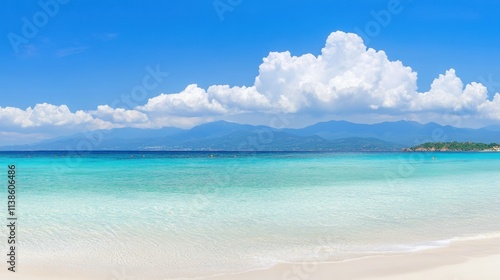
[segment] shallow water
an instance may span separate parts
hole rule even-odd
[[[7,170],[7,164],[16,164],[17,168],[20,255],[24,263],[108,269],[128,268],[153,275],[200,275],[268,267],[279,261],[310,260],[340,260],[375,254],[405,252],[447,245],[454,238],[479,238],[500,234],[500,153],[203,153],[172,153],[102,152],[82,154],[59,152],[17,153],[0,153],[0,166]],[[1,211],[5,221],[6,211]]]

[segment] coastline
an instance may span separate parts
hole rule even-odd
[[[449,246],[423,250],[411,253],[372,256],[338,262],[300,263],[281,263],[269,269],[251,271],[237,274],[221,275],[198,279],[217,280],[243,280],[260,279],[301,280],[305,279],[312,280],[332,279],[339,280],[380,280],[385,279],[389,280],[432,279],[440,280],[447,279],[453,280],[457,279],[466,280],[480,279],[485,280],[500,278],[500,269],[498,265],[500,261],[500,237],[477,240],[453,241]]]
[[[170,277],[141,277],[133,274],[127,275],[122,271],[111,272],[102,268],[86,275],[78,274],[69,267],[61,267],[56,271],[41,267],[33,267],[20,263],[18,272],[14,274],[5,270],[0,273],[0,279],[22,280],[69,279],[73,280],[108,279],[117,280],[128,279],[161,280],[170,279],[243,280],[251,280],[255,279],[270,280],[278,279],[283,280],[315,280],[328,279],[343,280],[382,280],[445,279],[456,280],[479,279],[486,280],[499,278],[500,272],[498,265],[500,261],[500,237],[491,237],[483,239],[459,241],[453,241],[449,246],[423,250],[411,253],[372,256],[336,262],[328,262],[280,263],[268,269],[253,270],[245,272],[192,278]]]

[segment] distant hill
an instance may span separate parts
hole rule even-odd
[[[402,149],[404,151],[417,152],[431,152],[435,151],[446,152],[461,152],[476,151],[474,152],[481,151],[489,151],[500,152],[500,144],[492,143],[488,144],[484,143],[464,142],[430,142],[426,143],[409,148]]]
[[[188,130],[173,128],[151,129],[136,129],[130,128],[91,132],[87,135],[82,133],[43,141],[32,145],[4,146],[0,150],[14,151],[33,150],[128,150],[213,151],[338,151],[399,151],[403,148],[436,141],[479,142],[489,143],[500,142],[500,132],[494,127],[479,129],[458,128],[449,126],[444,126],[434,123],[422,124],[410,121],[388,122],[376,124],[360,124],[343,121],[332,121],[319,123],[300,129],[275,129],[265,126],[257,126],[219,121],[197,126]]]
[[[500,131],[500,125],[492,125],[485,127],[485,129],[493,131]]]
[[[317,135],[329,140],[352,137],[374,138],[386,141],[394,142],[408,147],[426,142],[445,141],[457,141],[466,142],[466,141],[491,143],[496,141],[500,143],[500,132],[493,129],[480,129],[458,128],[450,126],[442,126],[436,123],[421,124],[417,122],[409,121],[387,122],[376,124],[358,124],[345,121],[331,121],[327,122],[323,122],[301,129],[288,129],[287,131],[293,134],[300,135]]]

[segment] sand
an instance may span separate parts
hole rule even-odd
[[[326,279],[343,280],[419,280],[423,279],[430,280],[434,279],[438,280],[479,280],[500,279],[500,238],[454,242],[449,247],[425,250],[413,253],[387,256],[377,256],[341,262],[323,263],[304,263],[300,264],[282,263],[270,269],[253,271],[240,274],[210,277],[209,280],[230,280],[263,279],[296,280],[322,280]]]
[[[327,279],[338,280],[418,280],[422,279],[431,280],[500,280],[500,238],[478,240],[453,242],[450,246],[442,248],[425,250],[413,253],[393,255],[377,256],[339,262],[307,263],[281,263],[269,269],[251,271],[243,273],[205,277],[195,279],[220,280],[307,280],[323,280]],[[98,273],[91,275],[74,275],[70,270],[46,271],[21,266],[19,272],[15,273],[8,272],[5,268],[0,274],[0,279],[11,280],[56,280],[60,279],[83,280],[89,279],[96,280],[102,279],[111,280],[151,280],[141,277],[119,277]],[[153,278],[155,279],[173,279],[168,277]]]

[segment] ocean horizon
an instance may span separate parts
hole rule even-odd
[[[43,152],[0,152],[2,166],[15,165],[17,172],[17,192],[19,255],[22,264],[49,268],[68,267],[82,272],[96,270],[112,273],[125,269],[143,277],[190,277],[239,272],[270,267],[280,262],[313,261],[339,261],[377,255],[409,253],[421,250],[448,246],[451,241],[500,237],[500,190],[497,186],[500,179],[500,153],[443,153],[375,152],[361,153],[277,152],[167,152],[111,151],[88,152],[47,151]]]

